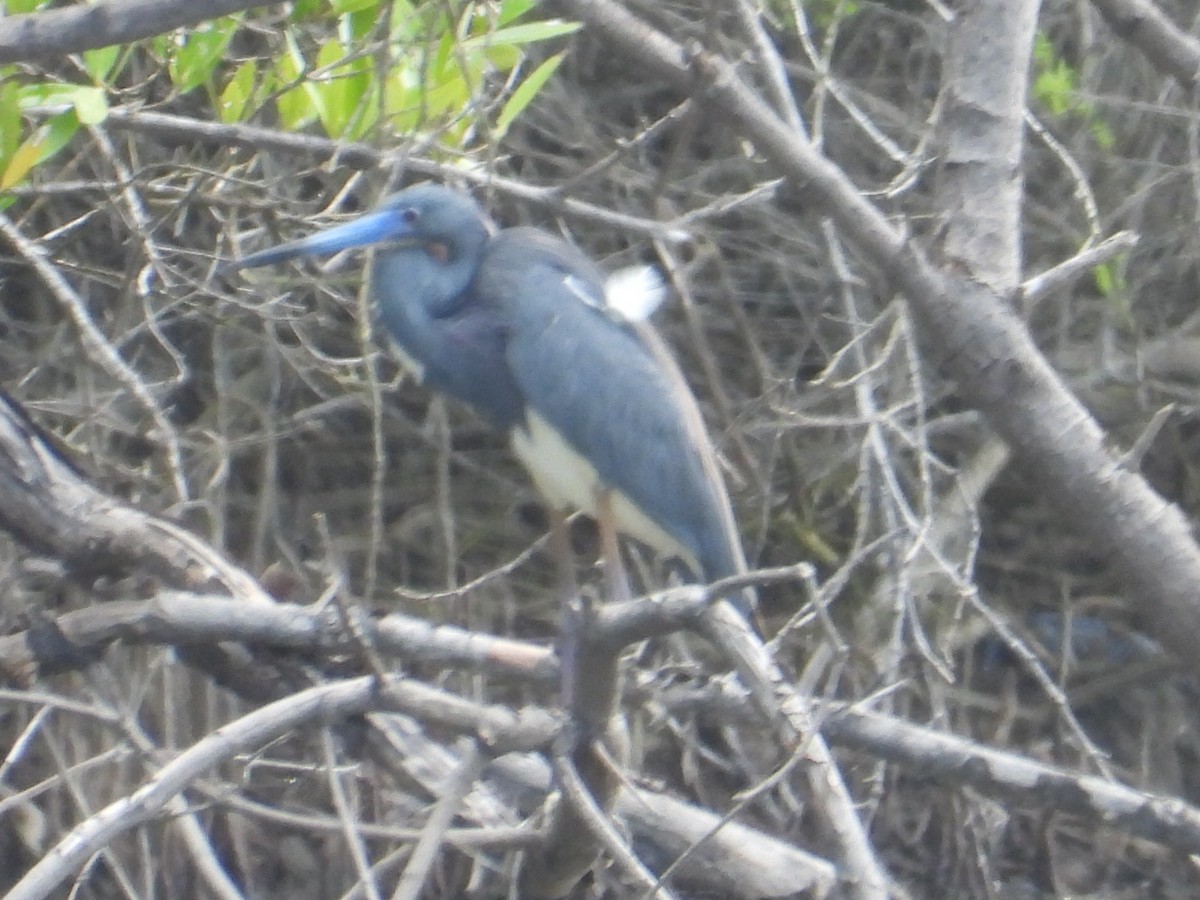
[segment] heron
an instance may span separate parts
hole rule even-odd
[[[644,280],[610,280],[584,253],[560,237],[529,226],[497,229],[471,196],[443,185],[424,183],[402,190],[355,220],[246,256],[230,265],[237,270],[374,245],[372,300],[403,365],[428,387],[457,399],[504,434],[545,500],[560,547],[569,555],[564,515],[578,509],[597,519],[613,592],[622,590],[616,533],[631,535],[707,584],[747,570],[726,487],[696,401],[664,343],[644,319],[646,306],[628,312],[612,293],[654,294]]]

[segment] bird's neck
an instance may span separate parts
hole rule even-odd
[[[421,343],[430,334],[435,320],[451,314],[460,301],[470,282],[469,273],[459,272],[460,266],[449,260],[442,262],[419,245],[376,254],[372,277],[382,319],[394,336],[404,345],[414,341]]]
[[[447,320],[456,314],[468,300],[476,267],[459,247],[413,245],[393,248],[376,254],[373,272],[373,288],[382,322],[412,368],[425,380],[441,386],[449,374],[444,369],[455,354],[446,330]]]

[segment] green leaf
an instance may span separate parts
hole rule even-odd
[[[345,136],[348,140],[360,140],[370,132],[379,120],[381,112],[379,83],[373,76],[373,71],[368,81],[368,87],[357,105],[356,113],[349,123]]]
[[[18,90],[19,103],[22,109],[28,109],[40,107],[56,107],[70,105],[76,112],[79,120],[85,124],[97,124],[106,118],[108,110],[106,93],[102,87],[67,84],[59,84],[44,82],[21,86]]]
[[[98,84],[106,84],[120,56],[122,49],[118,44],[113,46],[84,51],[82,55],[86,69],[91,77]]]
[[[1115,285],[1115,274],[1110,263],[1106,262],[1096,266],[1093,270],[1093,277],[1097,288],[1100,294],[1105,297],[1110,297],[1114,291]]]
[[[323,101],[318,110],[324,128],[331,137],[340,138],[348,136],[354,124],[360,117],[360,103],[369,85],[369,73],[355,72],[353,66],[340,67],[329,75],[319,86]]]
[[[460,43],[460,49],[465,52],[477,49],[486,49],[501,46],[519,46],[542,41],[574,33],[582,27],[580,23],[552,19],[540,22],[504,27],[476,36],[467,38]]]
[[[80,124],[76,111],[72,109],[51,118],[44,127],[45,135],[41,145],[42,156],[37,160],[40,163],[48,159],[66,146],[78,130]]]
[[[357,91],[358,79],[349,74],[349,67],[335,65],[346,56],[346,50],[340,41],[333,39],[325,43],[319,50],[316,62],[319,69],[330,69],[313,83],[318,97],[317,112],[326,133],[333,137],[342,137],[355,113],[361,91]]]
[[[524,59],[524,53],[520,48],[510,45],[502,44],[486,48],[482,53],[478,52],[469,54],[467,58],[473,62],[481,60],[489,64],[496,70],[502,72],[508,72],[517,68]]]
[[[289,31],[285,41],[289,51],[280,56],[275,71],[278,82],[282,84],[291,84],[298,83],[297,87],[284,91],[275,101],[281,123],[287,130],[297,130],[317,118],[317,110],[313,94],[309,86],[302,82],[302,75],[306,69],[306,63],[293,34]]]
[[[4,12],[8,15],[15,15],[33,12],[47,5],[51,0],[7,0],[4,4]]]
[[[1099,148],[1103,150],[1112,150],[1116,143],[1115,135],[1110,125],[1098,116],[1092,119],[1090,125],[1093,137],[1096,141]]]
[[[1047,34],[1043,31],[1039,31],[1036,35],[1035,39],[1034,54],[1034,60],[1041,66],[1048,66],[1052,64],[1056,57],[1052,42]]]
[[[429,62],[428,70],[432,73],[444,73],[450,70],[451,62],[456,44],[454,35],[450,30],[446,30],[441,36],[437,48]]]
[[[0,166],[6,165],[16,151],[21,142],[22,125],[19,88],[14,82],[0,82]]]
[[[219,118],[224,123],[237,123],[244,120],[247,107],[255,87],[258,66],[254,60],[248,60],[239,65],[219,96],[217,105]]]
[[[505,135],[514,120],[525,110],[563,61],[565,54],[559,52],[544,61],[518,85],[504,105],[497,119],[494,136],[498,139]]]
[[[437,117],[459,111],[470,98],[470,89],[466,79],[459,77],[451,77],[437,83],[426,83],[421,91],[419,103],[429,117]]]
[[[0,177],[0,190],[8,189],[24,180],[31,170],[37,165],[62,149],[78,129],[79,124],[73,111],[57,116],[41,127],[21,144],[11,156]]]
[[[411,67],[401,66],[392,70],[384,84],[384,112],[391,122],[392,128],[399,133],[406,134],[416,130],[420,123],[422,108],[421,99],[423,91],[421,80]]]
[[[408,0],[394,0],[391,10],[391,29],[389,37],[390,41],[396,44],[406,45],[414,42],[424,35],[424,18]]]
[[[330,0],[330,6],[333,12],[339,15],[357,12],[365,10],[374,10],[378,8],[379,4],[379,0]]]
[[[172,81],[181,93],[185,93],[208,82],[217,66],[223,59],[241,18],[241,14],[204,22],[186,34],[181,44],[176,45],[169,61],[168,70]]]
[[[316,16],[323,4],[324,0],[293,0],[290,16],[292,21],[302,21]]]
[[[80,124],[93,125],[103,122],[107,116],[108,110],[107,98],[104,90],[99,87],[80,86],[75,88],[72,97],[72,102]]]
[[[1062,116],[1071,109],[1075,87],[1073,74],[1065,64],[1058,64],[1037,75],[1034,84],[1034,95],[1056,116]]]
[[[150,38],[148,44],[154,57],[158,61],[165,61],[170,55],[173,44],[169,36],[165,34]]]
[[[1101,295],[1119,305],[1124,311],[1132,312],[1124,308],[1129,303],[1121,304],[1122,297],[1128,300],[1128,287],[1123,274],[1128,257],[1127,253],[1117,254],[1114,259],[1096,266],[1093,270],[1093,276],[1097,289]]]
[[[48,107],[73,104],[73,94],[76,89],[75,85],[44,82],[39,82],[21,86],[19,90],[20,104],[23,110],[39,107]]]
[[[376,27],[379,20],[379,13],[373,9],[367,9],[350,13],[342,17],[339,23],[339,31],[345,43],[350,46],[361,47],[369,39]]]
[[[502,26],[507,24],[523,15],[535,6],[535,0],[502,0],[496,20],[497,25]]]

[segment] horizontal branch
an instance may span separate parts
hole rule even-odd
[[[1161,796],[1140,791],[1097,777],[1082,775],[1029,758],[988,748],[972,741],[924,729],[918,730],[887,717],[864,713],[832,715],[823,730],[832,741],[896,761],[902,760],[926,777],[959,785],[970,785],[990,794],[1016,798],[1128,830],[1133,834],[1194,854],[1200,846],[1200,810],[1176,797]]]
[[[821,734],[832,743],[864,751],[909,767],[945,784],[969,784],[990,794],[1011,797],[1030,805],[1045,805],[1128,829],[1133,834],[1192,853],[1200,853],[1200,811],[1181,802],[1090,777],[893,718],[822,701],[817,722]],[[0,638],[0,672],[39,676],[89,663],[113,640],[174,644],[211,650],[220,641],[341,657],[354,642],[351,630],[340,627],[337,611],[296,604],[252,605],[219,596],[166,591],[146,601],[116,601],[67,613],[27,631]],[[382,654],[413,662],[485,669],[496,674],[554,684],[559,678],[553,649],[397,614],[390,614],[375,620],[364,615],[355,628]],[[652,631],[671,631],[683,622],[695,624],[710,605],[709,590],[686,586],[602,610],[596,626],[626,635],[635,633],[631,621]],[[757,718],[739,686],[709,685],[698,691],[655,687],[650,675],[645,676],[657,702],[711,716]]]
[[[222,147],[240,147],[258,151],[304,155],[315,161],[331,160],[350,169],[365,170],[380,168],[406,171],[416,175],[498,191],[513,198],[623,231],[656,239],[676,241],[686,238],[687,232],[684,227],[621,213],[574,198],[554,187],[542,187],[482,170],[473,170],[412,155],[406,150],[382,150],[369,144],[339,141],[317,136],[246,124],[225,124],[151,111],[120,107],[111,109],[105,123],[110,127],[145,134],[161,141],[203,142]]]
[[[261,0],[99,0],[91,3],[25,14],[0,17],[0,64],[54,57],[139,40],[236,12],[270,4]]]
[[[31,683],[38,678],[87,666],[114,640],[165,645],[198,646],[223,642],[336,656],[357,648],[363,638],[380,654],[433,664],[468,665],[550,683],[559,677],[552,650],[515,640],[467,631],[396,613],[375,620],[362,613],[350,627],[345,627],[339,609],[282,603],[252,604],[216,595],[166,590],[145,601],[117,601],[86,607],[37,624],[26,631],[0,637],[0,672],[18,683]]]

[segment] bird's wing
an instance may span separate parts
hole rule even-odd
[[[482,272],[481,294],[505,298],[509,327],[506,350],[511,374],[529,407],[595,468],[602,483],[624,494],[644,514],[688,550],[708,581],[743,570],[744,565],[720,475],[715,467],[694,400],[671,362],[669,367],[638,330],[604,313],[604,277],[588,259],[564,242],[532,229],[509,229],[492,239]]]

